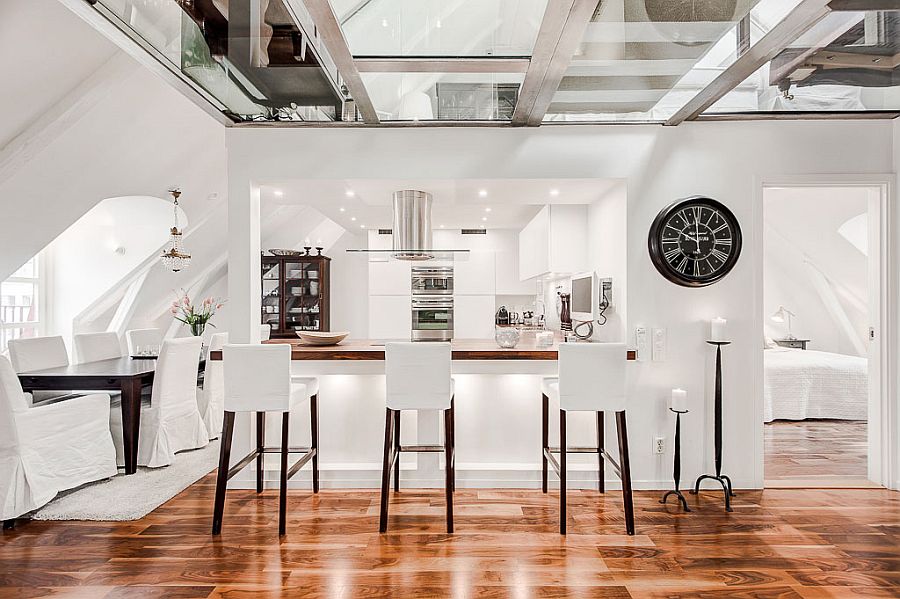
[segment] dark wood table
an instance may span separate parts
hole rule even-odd
[[[125,465],[125,474],[135,474],[137,467],[137,455],[141,410],[141,391],[144,386],[152,384],[157,363],[155,359],[135,359],[124,357],[115,359],[70,365],[64,368],[56,368],[25,372],[18,375],[24,391],[29,392],[37,390],[76,391],[120,391],[123,429]]]

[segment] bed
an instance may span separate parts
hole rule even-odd
[[[764,384],[765,422],[782,419],[789,420],[820,419],[867,420],[868,388],[867,359],[859,357],[811,350],[776,348],[764,350]]]

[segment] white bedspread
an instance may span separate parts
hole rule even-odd
[[[766,423],[778,419],[798,420],[814,418],[853,420],[867,420],[868,389],[867,360],[859,357],[809,350],[779,348],[765,350],[764,391]]]

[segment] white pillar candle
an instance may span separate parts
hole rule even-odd
[[[669,404],[669,408],[674,411],[681,412],[687,411],[687,393],[685,389],[676,388],[671,390],[671,395]]]
[[[718,342],[727,341],[726,332],[726,319],[719,317],[717,317],[711,320],[711,329],[710,340]]]

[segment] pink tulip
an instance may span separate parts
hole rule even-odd
[[[216,308],[217,310],[222,308],[224,304],[220,303],[216,305]]]
[[[178,308],[173,306],[170,310],[170,311],[173,315],[177,315],[178,311]]]
[[[182,300],[182,302],[185,306],[189,306],[190,304],[189,296],[185,295]]]

